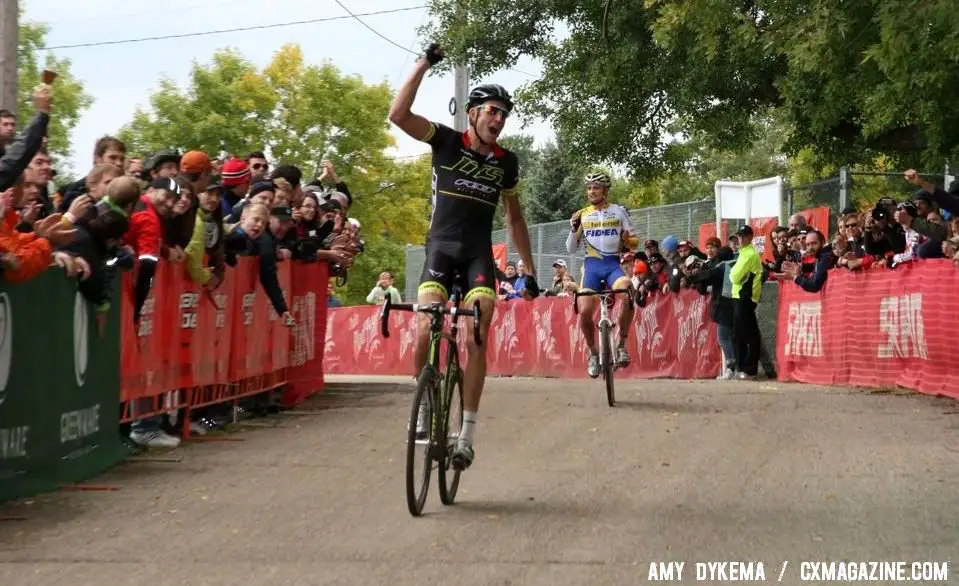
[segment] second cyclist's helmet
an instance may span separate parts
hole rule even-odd
[[[604,186],[608,187],[611,185],[611,181],[610,177],[607,173],[603,172],[593,172],[586,175],[585,180],[585,184],[594,183],[598,183]]]
[[[486,102],[495,100],[503,103],[506,107],[508,111],[512,111],[514,106],[513,102],[509,93],[503,86],[496,84],[484,84],[473,88],[468,97],[467,106],[467,110],[471,109]]]

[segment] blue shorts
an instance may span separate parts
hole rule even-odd
[[[605,289],[610,289],[615,285],[616,281],[626,277],[620,265],[620,260],[619,256],[607,256],[602,258],[590,257],[586,257],[584,262],[582,283],[580,288],[595,291],[604,290],[600,282],[605,281],[606,285]]]

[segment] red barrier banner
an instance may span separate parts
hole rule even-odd
[[[120,296],[122,321],[121,330],[121,400],[125,401],[135,398],[155,395],[174,387],[174,377],[170,371],[169,349],[172,342],[170,335],[173,330],[167,325],[176,318],[174,310],[177,292],[169,287],[152,287],[142,309],[139,324],[134,323],[135,273],[125,273],[120,288]],[[172,277],[172,269],[165,263],[159,263],[154,278],[154,284],[168,282]]]
[[[830,271],[826,285],[820,293],[810,295],[791,283],[782,284],[779,297],[777,367],[780,380],[833,385],[848,385],[881,388],[900,386],[931,394],[940,394],[959,399],[959,362],[955,358],[955,341],[951,319],[956,291],[959,286],[959,271],[947,260],[927,260],[900,266],[894,270],[873,270],[864,272]]]
[[[182,265],[160,262],[151,291],[142,311],[139,327],[133,325],[133,314],[135,274],[125,274],[121,290],[122,316],[121,401],[154,396],[170,390],[236,382],[293,367],[290,372],[299,380],[295,393],[283,396],[290,407],[322,387],[322,342],[325,336],[327,268],[325,263],[306,264],[283,262],[278,264],[278,279],[288,301],[300,328],[293,333],[274,310],[259,280],[257,258],[240,258],[236,268],[227,270],[222,284],[213,292],[197,286],[187,276]],[[291,363],[291,347],[296,361]]]
[[[485,346],[488,360],[488,374],[495,376],[531,376],[577,378],[585,377],[587,346],[570,298],[540,297],[533,301],[516,300],[498,303]],[[680,294],[654,295],[645,308],[636,310],[629,335],[627,347],[632,358],[631,364],[616,375],[629,378],[708,378],[718,376],[722,360],[714,324],[709,320],[707,299],[694,291],[684,290]],[[361,306],[330,309],[326,341],[326,372],[340,374],[372,374],[413,375],[412,363],[416,337],[416,319],[410,312],[391,313],[391,338],[382,338],[379,329],[379,307]],[[472,334],[467,319],[460,332],[461,351],[465,352],[465,343]],[[618,303],[612,317],[617,320],[622,307]]]
[[[291,282],[292,298],[290,308],[296,323],[288,334],[290,351],[287,355],[289,369],[288,384],[283,396],[284,404],[288,407],[295,405],[312,394],[322,391],[324,383],[324,353],[327,323],[328,267],[326,263],[295,266],[295,278]]]
[[[505,271],[507,260],[507,247],[506,243],[492,244],[492,254],[497,267],[502,271]]]

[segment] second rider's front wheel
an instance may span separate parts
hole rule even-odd
[[[612,408],[615,404],[614,379],[613,373],[615,369],[612,347],[612,334],[610,325],[604,324],[600,328],[601,362],[602,372],[606,387],[608,404]]]

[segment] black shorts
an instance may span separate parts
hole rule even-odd
[[[479,297],[496,298],[495,285],[495,275],[491,245],[470,245],[462,243],[433,241],[426,244],[426,258],[417,293],[431,292],[440,293],[446,300],[450,297],[454,285],[459,285],[464,295],[463,303],[468,303]]]

